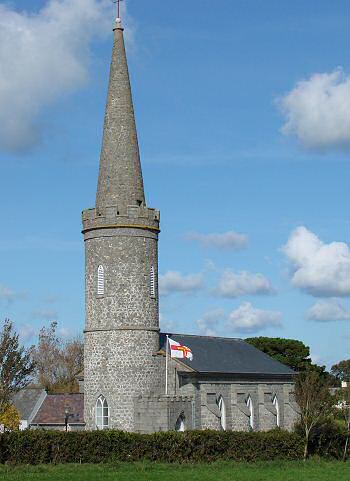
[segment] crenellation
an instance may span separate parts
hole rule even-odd
[[[106,207],[104,210],[97,213],[96,209],[90,209],[83,211],[82,215],[83,225],[83,233],[86,234],[92,230],[98,230],[111,229],[114,225],[116,229],[128,228],[135,229],[145,228],[156,233],[159,231],[160,214],[159,210],[141,206],[128,206],[128,214],[120,214],[118,207]]]

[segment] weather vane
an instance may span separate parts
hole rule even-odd
[[[124,0],[112,0],[113,2],[113,3],[117,4],[117,18],[120,19],[121,17],[121,2]]]

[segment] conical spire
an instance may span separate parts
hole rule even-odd
[[[123,29],[120,19],[117,19],[114,31],[114,42],[107,103],[105,117],[103,140],[96,204],[97,212],[102,213],[106,207],[116,206],[121,214],[125,213],[128,205],[145,205],[145,200],[142,173],[131,89],[124,42]]]

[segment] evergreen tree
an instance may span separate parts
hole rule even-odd
[[[346,360],[344,360],[339,362],[331,367],[331,373],[340,381],[350,382],[350,359]]]
[[[326,380],[333,385],[338,385],[336,378],[326,370],[325,366],[321,366],[312,363],[310,356],[310,348],[301,341],[292,339],[263,337],[256,337],[252,338],[247,338],[245,341],[254,346],[268,355],[297,372],[315,371],[325,380]]]

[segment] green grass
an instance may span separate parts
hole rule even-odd
[[[145,463],[106,465],[60,465],[20,466],[16,467],[0,466],[0,481],[147,481],[255,481],[350,481],[350,463],[310,460],[305,463],[301,461],[282,462],[237,463],[221,462],[205,465],[173,465]]]

